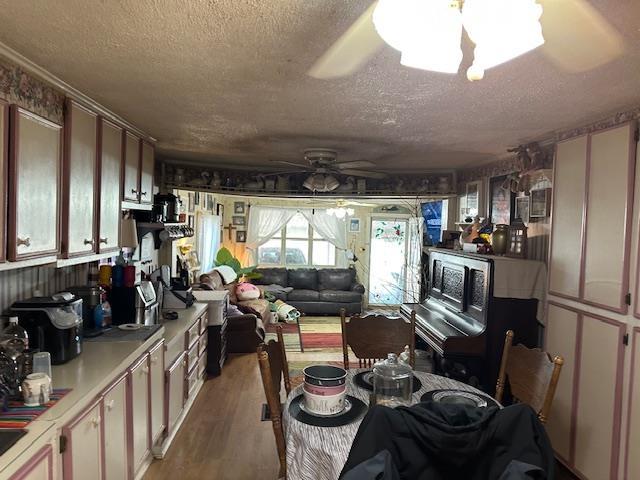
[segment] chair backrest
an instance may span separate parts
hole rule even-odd
[[[282,410],[280,394],[282,378],[284,377],[285,389],[288,395],[290,391],[290,383],[288,371],[288,365],[285,352],[282,331],[282,327],[278,324],[277,329],[278,341],[271,340],[266,344],[263,343],[258,346],[257,353],[261,376],[274,433],[280,464],[280,477],[286,477],[286,450],[282,420]]]
[[[556,356],[552,359],[549,354],[538,349],[530,349],[522,345],[512,346],[514,333],[511,329],[506,334],[500,370],[496,386],[496,400],[501,403],[506,383],[508,381],[511,393],[515,400],[529,405],[536,411],[541,422],[546,424],[564,360],[561,356]]]
[[[341,308],[342,337],[344,368],[349,369],[349,358],[348,354],[349,346],[358,359],[360,368],[370,367],[378,360],[386,358],[388,353],[400,354],[408,344],[410,350],[410,363],[413,368],[415,364],[415,312],[411,312],[411,317],[409,322],[399,317],[394,318],[381,315],[367,315],[363,317],[356,315],[347,320],[345,310]]]

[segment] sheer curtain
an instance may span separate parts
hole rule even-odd
[[[293,209],[269,207],[253,206],[249,211],[247,231],[246,247],[250,253],[251,258],[251,263],[257,262],[257,251],[260,246],[266,242],[282,229],[287,223],[299,210]]]
[[[423,236],[423,228],[424,219],[421,217],[412,217],[408,219],[408,245],[406,266],[405,273],[405,282],[406,284],[404,301],[408,303],[417,303],[420,301],[421,281],[422,276],[421,267]]]
[[[340,219],[334,215],[328,214],[326,210],[315,209],[313,210],[301,210],[302,213],[314,229],[321,236],[330,243],[342,251],[347,249],[346,222],[345,218]]]
[[[201,273],[205,273],[210,272],[213,268],[216,254],[220,246],[220,236],[221,220],[219,216],[213,215],[203,214],[198,216],[198,221],[197,230],[198,234],[197,241],[197,251],[201,267]]]

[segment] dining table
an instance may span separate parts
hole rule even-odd
[[[287,470],[287,479],[292,480],[337,480],[346,462],[353,442],[364,414],[352,422],[343,426],[331,427],[314,426],[299,421],[291,416],[289,409],[292,400],[302,394],[302,384],[290,392],[283,410],[283,420],[285,431]],[[424,372],[414,371],[414,376],[419,379],[422,385],[412,396],[412,404],[418,403],[424,394],[432,390],[453,389],[466,391],[485,396],[485,393],[466,384],[446,377]],[[371,369],[352,369],[347,371],[346,383],[347,387],[346,393],[361,400],[368,406],[372,392],[359,386],[354,383],[354,378],[358,373]]]

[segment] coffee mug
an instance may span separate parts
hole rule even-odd
[[[37,406],[49,402],[50,398],[49,394],[50,390],[51,380],[48,375],[41,373],[32,373],[26,377],[22,384],[22,389],[24,401],[24,405],[30,407]]]

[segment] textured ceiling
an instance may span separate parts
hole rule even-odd
[[[159,139],[159,154],[170,157],[240,165],[263,165],[270,159],[299,160],[307,146],[336,147],[342,160],[370,159],[382,169],[454,168],[492,159],[509,147],[556,130],[578,126],[614,111],[640,105],[640,0],[589,0],[625,38],[625,56],[587,73],[571,74],[558,70],[537,50],[489,71],[481,82],[469,83],[463,74],[452,76],[401,68],[398,53],[386,47],[357,74],[338,80],[315,80],[304,73],[370,4],[371,0],[119,0],[0,0],[0,40]]]

